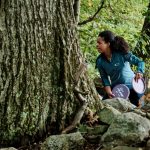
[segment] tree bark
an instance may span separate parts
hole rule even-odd
[[[82,0],[75,0],[74,5],[73,9],[74,7],[74,14],[77,24],[79,22],[80,10],[80,1]]]
[[[149,2],[148,8],[144,22],[143,27],[141,32],[141,36],[135,48],[136,52],[137,55],[141,57],[145,60],[147,60],[148,57],[149,59],[150,53],[150,16],[149,18],[150,14],[150,4]],[[143,51],[143,47],[144,49],[147,51]]]
[[[87,74],[85,71],[79,78],[78,85],[76,85],[75,80],[77,74],[77,69],[84,61],[79,46],[76,26],[78,26],[74,17],[73,2],[69,0],[1,0],[0,3],[0,140],[0,145],[8,145],[17,143],[25,144],[29,142],[34,142],[36,138],[38,138],[48,134],[52,134],[59,133],[72,122],[76,112],[80,106],[78,99],[74,93],[74,88],[78,86],[81,91],[89,91],[88,95],[85,97],[89,106],[95,107],[98,109],[103,107],[101,103],[96,107],[96,101],[100,99],[99,98],[96,92],[93,84],[89,79]],[[21,141],[27,141],[24,143]]]

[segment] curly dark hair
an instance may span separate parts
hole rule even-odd
[[[116,51],[126,53],[124,54],[128,53],[129,49],[129,45],[128,44],[123,37],[119,36],[114,36],[116,35],[112,32],[108,30],[104,30],[106,31],[103,31],[99,33],[99,37],[102,37],[103,39],[106,43],[110,43],[110,47],[112,51]]]

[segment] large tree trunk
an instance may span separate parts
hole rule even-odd
[[[94,102],[99,98],[85,71],[80,77],[81,72],[77,73],[79,67],[84,61],[80,52],[78,41],[76,26],[76,22],[74,18],[73,1],[67,0],[1,0],[0,3],[0,144],[3,145],[18,143],[22,141],[32,142],[38,136],[42,136],[47,133],[52,134],[58,133],[71,123],[76,112],[80,106],[79,100],[73,92],[77,82],[81,91],[89,91],[88,95],[85,97],[89,105],[94,107],[96,103]],[[75,75],[79,77],[76,81]]]

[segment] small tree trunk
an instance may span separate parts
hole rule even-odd
[[[149,18],[150,14],[150,4],[149,2],[148,8],[144,22],[141,34],[141,36],[135,48],[137,55],[141,57],[145,60],[148,58],[149,58],[150,54],[150,16]],[[145,50],[147,51],[143,51],[143,48],[147,49]]]

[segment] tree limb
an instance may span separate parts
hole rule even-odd
[[[87,23],[92,21],[103,7],[105,0],[101,0],[101,3],[94,15],[89,17],[88,19],[78,23],[78,25],[83,25]]]

